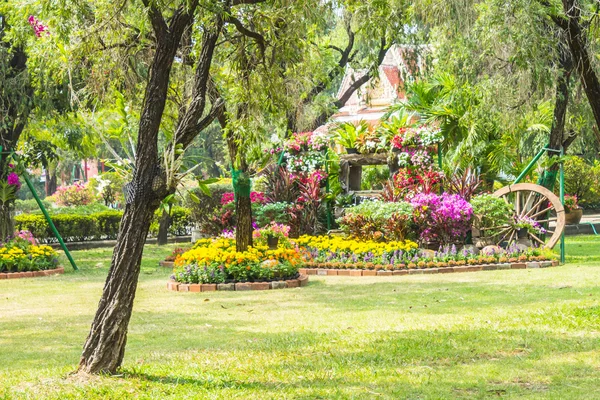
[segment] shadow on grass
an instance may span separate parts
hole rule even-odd
[[[540,390],[548,390],[548,386],[525,380],[512,381],[515,372],[527,375],[534,370],[544,375],[537,362],[543,362],[548,357],[585,357],[585,353],[598,349],[598,340],[593,338],[566,338],[562,335],[549,334],[543,330],[517,329],[500,332],[490,329],[459,329],[453,330],[387,332],[344,340],[343,335],[321,335],[315,332],[271,334],[260,335],[258,339],[271,344],[263,349],[250,346],[230,346],[225,355],[222,348],[215,358],[222,362],[210,363],[211,367],[197,367],[203,360],[212,358],[210,346],[199,345],[200,353],[171,353],[167,364],[173,372],[156,372],[157,365],[148,364],[138,367],[124,367],[125,377],[165,385],[186,385],[211,391],[235,388],[268,392],[272,395],[296,391],[317,393],[338,391],[349,393],[358,388],[375,387],[388,394],[423,394],[430,390],[429,377],[448,395],[458,387],[467,387],[476,392],[489,392],[491,387],[502,392],[517,394]],[[592,365],[578,365],[577,374],[581,376],[598,376],[598,370]],[[409,376],[430,376],[426,379],[408,379]],[[568,366],[569,361],[560,361],[555,364]],[[495,372],[493,376],[487,375],[490,369]],[[468,370],[468,379],[461,375]],[[333,376],[327,371],[337,371]],[[290,335],[294,344],[290,347]]]

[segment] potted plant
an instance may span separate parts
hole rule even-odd
[[[538,234],[546,234],[546,229],[540,225],[537,221],[527,216],[522,216],[520,215],[513,218],[513,225],[517,230],[518,238],[523,238],[527,237],[527,233]]]
[[[578,200],[577,196],[573,195],[565,195],[564,203],[565,213],[565,221],[567,225],[574,225],[579,224],[583,215],[583,210],[578,204]]]
[[[289,235],[290,227],[287,225],[277,223],[273,221],[268,225],[260,229],[258,229],[253,232],[253,237],[260,240],[265,240],[270,249],[274,250],[278,248],[280,239],[286,239]]]
[[[347,154],[357,154],[358,150],[356,149],[357,139],[359,136],[368,133],[368,125],[365,121],[361,121],[356,125],[350,122],[346,122],[339,124],[335,130],[335,139],[338,144],[346,148]]]

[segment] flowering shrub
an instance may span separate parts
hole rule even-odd
[[[51,34],[50,33],[47,26],[45,25],[35,17],[33,15],[29,16],[28,21],[32,28],[33,28],[34,32],[37,37],[41,37],[44,35],[48,36]]]
[[[314,171],[322,168],[326,160],[325,154],[329,141],[329,137],[324,133],[303,132],[299,133],[295,133],[284,145],[286,164],[288,170],[294,172],[310,173]]]
[[[354,238],[366,240],[403,240],[409,235],[410,221],[412,214],[412,207],[409,203],[403,202],[364,201],[360,204],[346,209],[344,217],[338,220],[341,229]]]
[[[329,139],[327,135],[323,133],[305,132],[301,132],[297,133],[294,133],[290,139],[285,142],[284,147],[286,151],[293,153],[293,152],[308,151],[319,151],[324,149],[328,146]]]
[[[419,233],[419,238],[422,242],[445,243],[453,243],[463,241],[468,230],[470,229],[473,210],[470,204],[458,195],[451,195],[446,193],[439,195],[432,193],[422,193],[416,195],[411,201],[414,211],[413,220],[417,225]]]
[[[289,237],[290,226],[282,224],[275,223],[277,222],[273,222],[265,227],[258,229],[253,230],[253,238],[258,239],[265,239],[269,236],[276,237],[280,239],[284,239]]]
[[[38,245],[31,232],[25,231],[18,232],[4,244],[0,244],[0,272],[17,272],[34,271],[52,269],[56,267],[58,263],[57,254],[50,246],[44,245]]]
[[[199,283],[221,283],[211,281],[212,278],[228,282],[264,281],[286,279],[290,279],[296,276],[301,257],[299,251],[295,248],[286,248],[280,247],[275,250],[269,250],[267,246],[258,244],[243,252],[237,252],[235,246],[235,240],[226,238],[202,239],[197,242],[192,249],[179,256],[175,262],[177,266],[172,277],[179,282],[194,283],[188,280],[197,278]]]
[[[92,191],[88,186],[82,183],[76,183],[69,186],[61,186],[57,188],[56,197],[58,204],[64,206],[79,206],[86,205],[92,203],[94,199]]]
[[[251,203],[265,204],[266,203],[266,199],[264,193],[260,192],[251,192],[250,195]],[[226,205],[230,203],[234,202],[235,197],[233,192],[227,192],[222,194],[221,201],[221,205]]]

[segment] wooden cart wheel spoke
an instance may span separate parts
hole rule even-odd
[[[550,218],[542,220],[537,220],[538,223],[542,223],[556,221],[559,219],[555,217],[551,218]]]
[[[530,236],[542,245],[545,245],[545,242],[543,241],[534,234],[530,232],[529,231],[529,236]]]
[[[547,199],[543,197],[524,215],[526,216],[530,216],[530,214],[534,212],[541,206],[545,199],[546,201]]]
[[[527,209],[528,206],[535,192],[534,191],[530,191],[526,201],[523,208],[526,209]]]
[[[545,224],[546,229],[551,222],[556,224],[552,226],[553,230],[546,230],[545,235],[538,235],[528,232],[527,236],[536,243],[547,248],[553,248],[559,240],[565,225],[565,216],[564,207],[556,195],[546,188],[539,185],[527,183],[521,183],[504,187],[495,192],[494,196],[501,198],[508,204],[512,204],[516,217],[525,217],[530,218],[541,224]],[[517,228],[510,226],[499,226],[494,228],[501,231],[491,237],[501,238],[498,243],[502,243],[508,237],[509,243],[517,239]]]
[[[515,229],[511,226],[508,227],[499,232],[495,234],[494,233],[492,237],[496,237],[510,230],[511,229]]]
[[[548,212],[553,209],[553,206],[551,206],[546,208],[541,211],[540,211],[529,217],[529,218],[534,219],[538,216],[546,212]]]

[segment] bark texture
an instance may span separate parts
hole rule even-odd
[[[593,68],[591,61],[591,57],[588,50],[588,40],[586,36],[585,29],[581,23],[581,10],[580,6],[576,0],[562,0],[563,8],[567,18],[566,21],[562,19],[554,18],[555,22],[562,28],[566,36],[576,70],[578,74],[592,110],[597,126],[600,127],[600,82]]]
[[[120,366],[124,357],[128,326],[132,311],[140,269],[139,268],[146,237],[155,208],[153,203],[138,202],[127,206],[121,224],[118,241],[114,251],[111,266],[97,311],[80,360],[79,370],[89,373],[114,373]]]
[[[161,246],[168,244],[168,230],[170,226],[171,220],[169,213],[165,210],[163,210],[161,217],[159,221],[159,228],[157,238],[157,245]]]
[[[140,119],[134,176],[129,186],[131,194],[122,219],[117,243],[113,255],[111,266],[90,332],[85,343],[78,370],[88,373],[115,373],[122,363],[125,351],[128,327],[133,307],[143,249],[153,215],[161,200],[170,193],[165,181],[165,174],[158,169],[158,133],[167,97],[170,73],[183,33],[193,22],[193,16],[199,1],[194,0],[178,8],[169,20],[169,26],[155,3],[145,2],[156,39],[155,52]],[[199,59],[197,69],[209,68],[211,59]],[[194,107],[194,112],[202,112],[200,108]],[[207,67],[202,63],[209,63]]]

